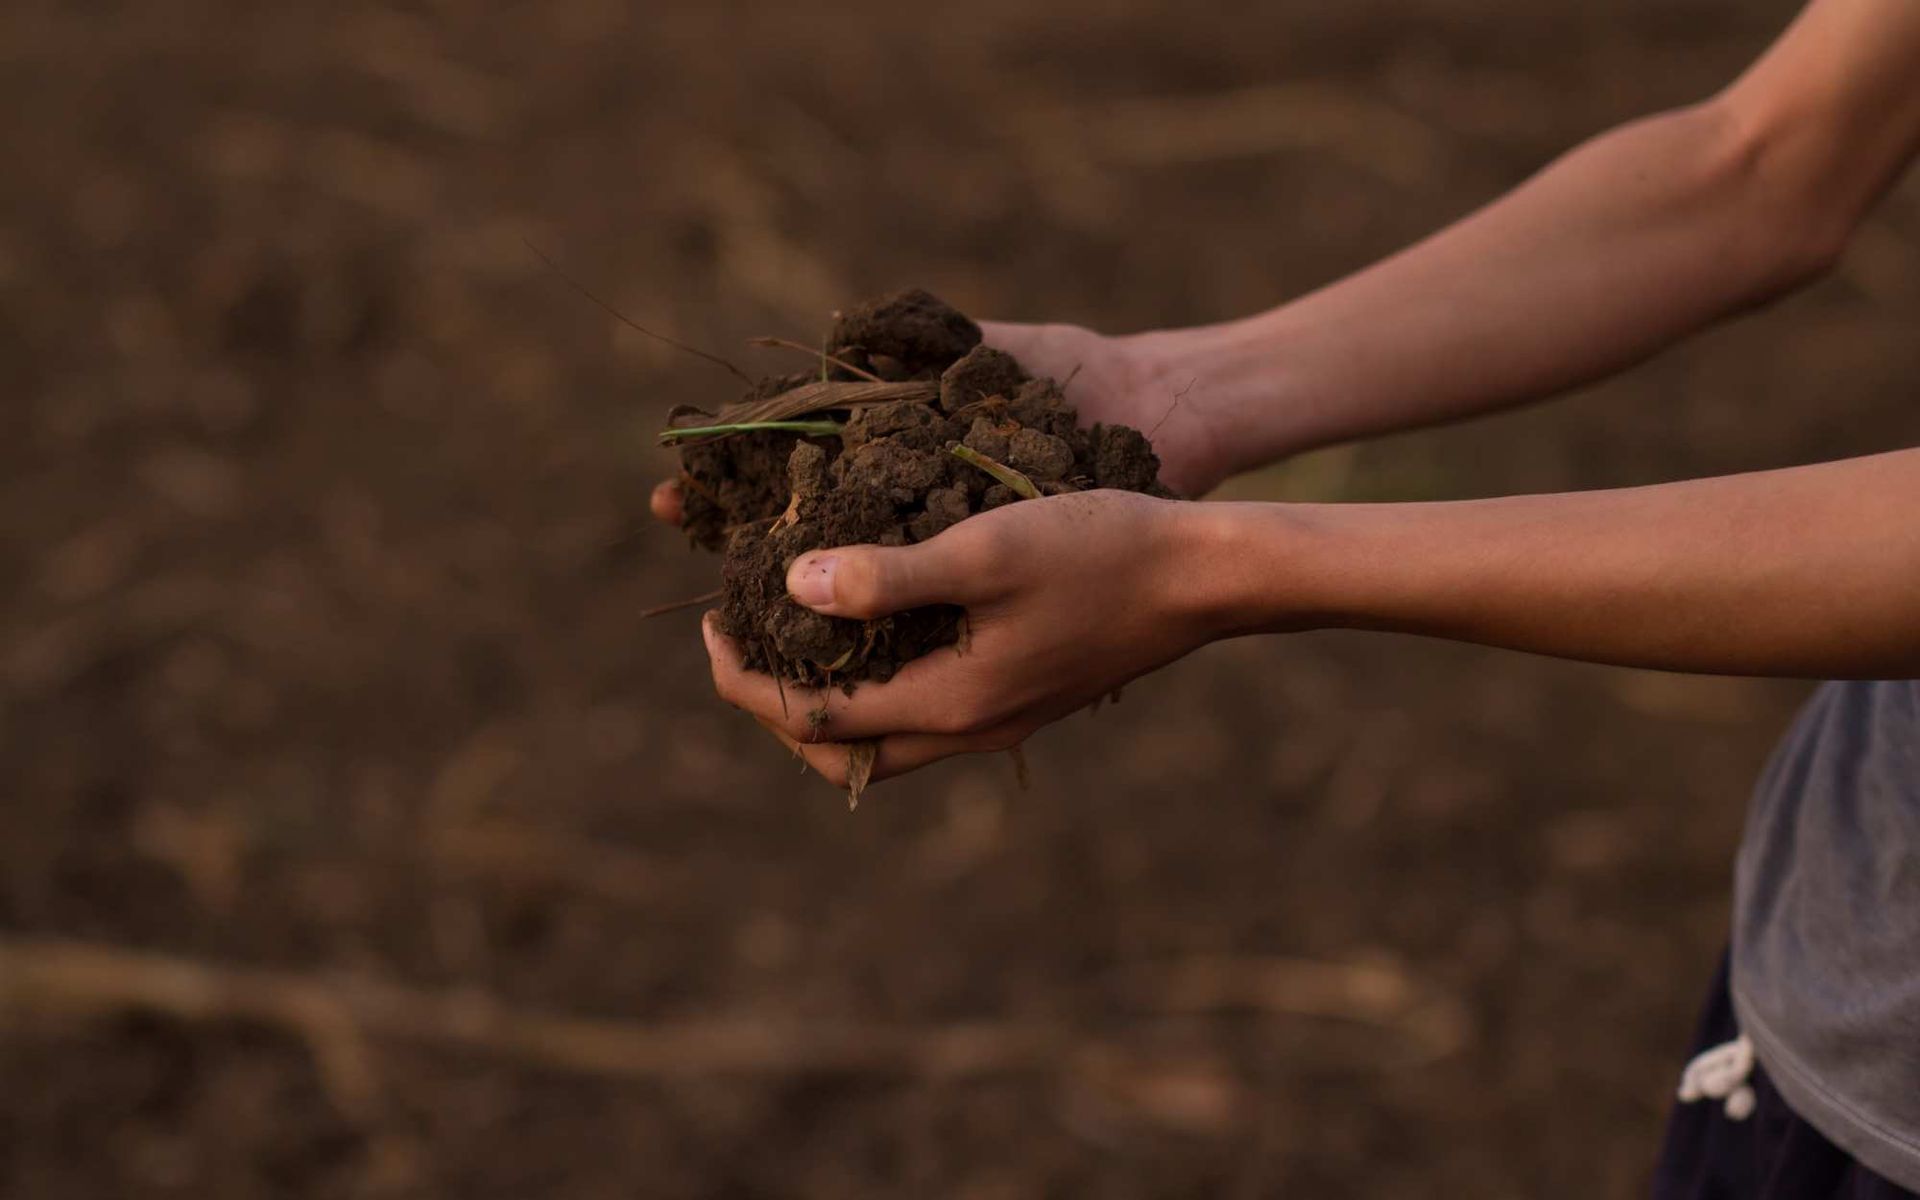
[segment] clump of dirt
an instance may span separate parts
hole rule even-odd
[[[680,409],[667,433],[681,444],[686,531],[699,545],[724,550],[720,628],[741,644],[748,666],[807,687],[887,680],[902,664],[962,637],[962,609],[936,605],[869,622],[826,617],[790,601],[784,584],[789,564],[807,550],[851,544],[903,545],[924,541],[972,515],[1024,499],[1103,487],[1170,496],[1157,479],[1159,463],[1143,433],[1120,424],[1081,428],[1059,382],[1030,376],[1012,356],[983,345],[976,323],[930,294],[913,289],[838,314],[821,359],[824,371],[762,380],[745,400],[715,416]],[[740,424],[754,429],[705,435],[682,431]]]
[[[681,445],[683,508],[683,528],[696,543],[710,550],[721,550],[735,524],[750,521],[762,513],[780,513],[788,502],[787,460],[801,436],[792,433],[771,431],[687,442]],[[790,376],[762,381],[748,401],[762,401],[797,387],[816,377]],[[677,409],[670,423],[677,424],[705,414],[686,407]]]

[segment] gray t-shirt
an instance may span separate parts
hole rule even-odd
[[[1920,1190],[1920,682],[1828,683],[1818,691],[1771,762],[1757,789],[1738,862],[1733,947],[1733,993],[1737,1015],[1761,1062],[1795,1111],[1864,1165],[1909,1190]]]

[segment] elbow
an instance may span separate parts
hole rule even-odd
[[[1831,140],[1815,120],[1801,113],[1760,111],[1732,96],[1721,96],[1687,113],[1702,124],[1707,151],[1703,165],[1716,208],[1725,215],[1728,254],[1752,280],[1758,303],[1812,284],[1832,272],[1845,252],[1861,214],[1840,181]]]

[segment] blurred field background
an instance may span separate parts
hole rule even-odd
[[[1785,24],[1790,2],[1643,0],[1573,9],[1507,0],[1188,5],[1159,0],[806,5],[761,3],[69,4],[27,0],[1,8],[0,415],[0,1196],[65,1197],[1616,1197],[1638,1195],[1724,928],[1729,867],[1747,790],[1803,688],[1606,670],[1387,637],[1313,636],[1215,646],[1030,743],[1034,788],[1020,793],[1004,759],[958,762],[874,791],[856,814],[711,696],[691,614],[639,622],[638,610],[713,587],[716,565],[645,519],[646,491],[671,462],[648,437],[670,404],[731,398],[727,377],[625,333],[546,274],[521,239],[549,248],[641,321],[766,368],[747,335],[816,338],[832,308],[892,286],[921,283],[976,314],[1133,329],[1236,315],[1331,280],[1462,214],[1610,122],[1707,95]],[[1413,499],[1622,484],[1799,462],[1919,441],[1920,191],[1911,182],[1875,216],[1834,279],[1606,386],[1519,416],[1316,454],[1229,486],[1236,496]]]

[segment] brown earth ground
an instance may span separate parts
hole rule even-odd
[[[1503,0],[1197,5],[1157,2],[746,4],[67,4],[30,0],[0,10],[6,177],[0,189],[0,1142],[0,1196],[45,1197],[1634,1196],[1645,1174],[1694,1008],[1724,934],[1726,876],[1746,790],[1802,688],[1605,670],[1386,637],[1314,636],[1219,645],[1034,740],[1026,794],[1003,759],[958,762],[874,791],[856,814],[710,697],[691,617],[636,621],[640,608],[711,587],[716,565],[644,518],[647,487],[672,460],[646,436],[675,401],[708,397],[717,375],[618,330],[543,273],[521,238],[552,248],[639,318],[708,347],[813,333],[836,304],[914,282],[974,312],[1129,329],[1232,315],[1333,278],[1461,213],[1606,123],[1707,93],[1785,22],[1790,4],[1652,0],[1578,8]],[[1616,484],[1789,463],[1919,441],[1920,193],[1910,184],[1873,219],[1835,279],[1607,386],[1525,415],[1313,456],[1231,486],[1235,495],[1418,498]]]

